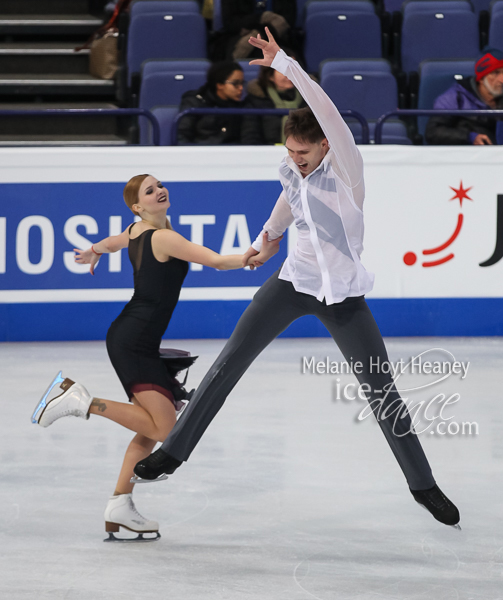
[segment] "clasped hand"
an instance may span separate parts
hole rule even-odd
[[[243,256],[243,261],[242,263],[243,267],[249,266],[251,270],[252,270],[261,266],[279,251],[279,244],[283,237],[283,235],[269,242],[267,231],[263,233],[262,240],[262,246],[260,252],[257,252],[252,246]]]

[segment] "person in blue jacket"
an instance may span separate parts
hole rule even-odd
[[[450,88],[436,99],[433,108],[440,110],[452,110],[503,109],[503,52],[488,48],[480,59],[475,63],[475,73],[474,77],[455,82]],[[489,115],[467,116],[445,115],[447,116],[434,116],[429,119],[425,134],[426,142],[431,145],[491,145],[503,143],[503,122]]]

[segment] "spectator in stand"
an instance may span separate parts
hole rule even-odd
[[[243,103],[241,99],[245,83],[242,69],[239,64],[232,62],[220,62],[212,65],[208,71],[207,82],[197,90],[192,90],[183,94],[180,106],[180,112],[192,108],[243,108]],[[178,144],[204,144],[208,145],[227,144],[239,144],[241,136],[241,115],[187,115],[180,120],[178,131]]]
[[[475,76],[469,79],[456,82],[444,93],[436,99],[433,108],[442,110],[503,109],[503,52],[496,49],[487,48],[480,59],[475,63]],[[434,116],[429,119],[425,134],[427,143],[434,145],[460,145],[464,144],[483,145],[491,145],[503,142],[503,121],[490,116],[483,115],[475,117],[449,115],[447,116]]]
[[[291,81],[284,75],[272,68],[262,66],[257,79],[252,80],[247,87],[247,96],[245,100],[245,107],[257,109],[296,109],[306,106],[302,97]],[[242,143],[248,145],[270,145],[284,143],[284,124],[288,116],[263,115],[265,116],[244,115],[242,129]],[[285,51],[287,55],[297,60],[296,56],[291,51]]]
[[[228,45],[228,54],[235,60],[250,58],[255,49],[248,43],[250,36],[255,36],[259,33],[265,38],[264,26],[268,26],[271,32],[275,32],[277,40],[284,44],[289,44],[290,30],[295,26],[296,18],[296,0],[222,0],[222,15],[224,30],[231,36]]]

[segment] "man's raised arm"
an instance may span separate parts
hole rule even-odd
[[[295,60],[287,56],[279,47],[267,28],[268,41],[254,37],[250,38],[250,43],[264,52],[264,59],[256,60],[249,63],[272,67],[288,77],[298,90],[315,115],[326,136],[331,148],[336,156],[343,180],[352,187],[359,183],[363,175],[363,162],[351,132],[333,103],[321,87],[311,79]]]

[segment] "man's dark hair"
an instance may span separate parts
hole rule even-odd
[[[288,118],[285,124],[284,131],[285,139],[292,137],[301,142],[315,143],[320,142],[326,137],[322,129],[312,111],[309,107],[299,109],[290,111]]]
[[[234,71],[243,71],[242,67],[238,63],[230,61],[223,61],[212,64],[207,74],[207,84],[211,92],[216,93],[216,86],[218,83],[223,84]]]

